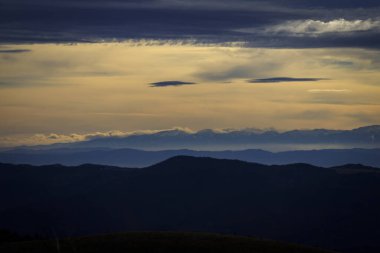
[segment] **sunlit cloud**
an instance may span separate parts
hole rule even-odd
[[[380,21],[378,20],[366,19],[368,20],[347,20],[342,18],[329,21],[313,20],[307,20],[289,21],[278,25],[272,26],[266,29],[266,32],[271,33],[282,33],[294,35],[307,36],[315,36],[324,34],[329,33],[343,33],[354,32],[367,31],[380,28]]]
[[[46,145],[58,143],[70,143],[84,141],[89,141],[94,139],[120,137],[124,137],[136,135],[149,135],[159,133],[163,133],[167,132],[169,133],[177,131],[187,133],[194,133],[194,131],[188,128],[178,127],[168,129],[152,130],[123,131],[118,130],[103,132],[97,132],[80,134],[76,133],[68,134],[60,134],[56,133],[44,134],[36,134],[29,136],[20,136],[0,137],[0,147],[7,147],[25,145]]]

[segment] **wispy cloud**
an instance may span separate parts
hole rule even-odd
[[[196,77],[207,81],[221,81],[228,80],[226,81],[236,78],[248,78],[252,75],[253,71],[253,67],[252,66],[242,65],[237,65],[239,66],[234,66],[226,68],[220,69],[220,65],[218,70],[214,69],[210,70],[204,70],[200,72],[195,74]]]
[[[283,115],[289,118],[299,119],[304,120],[323,120],[332,119],[337,116],[337,115],[332,112],[333,111],[325,110],[306,110],[299,113],[292,114],[288,115]]]
[[[273,33],[282,33],[294,35],[309,36],[311,35],[314,36],[320,35],[328,33],[343,33],[363,31],[367,31],[380,28],[380,21],[378,20],[366,19],[368,20],[347,20],[342,18],[329,21],[313,20],[305,20],[289,21],[278,25],[272,26],[266,29],[266,32]]]
[[[346,89],[311,89],[309,90],[308,91],[308,92],[313,93],[350,93],[353,91]]]
[[[122,148],[119,145],[115,146],[108,140],[113,140],[117,139],[123,141],[124,147],[135,148],[142,148],[143,143],[150,145],[157,146],[157,143],[168,144],[177,139],[174,145],[181,145],[181,142],[186,143],[184,136],[188,140],[195,140],[201,145],[214,143],[215,146],[220,145],[237,145],[241,148],[240,144],[247,144],[247,138],[250,138],[250,143],[256,143],[258,134],[262,136],[259,140],[260,143],[275,143],[280,144],[293,143],[294,139],[294,131],[279,131],[273,128],[269,129],[242,128],[218,129],[205,129],[196,131],[186,128],[176,127],[176,128],[157,130],[145,130],[129,132],[119,131],[99,132],[83,134],[59,134],[55,133],[49,134],[38,134],[31,136],[16,136],[0,137],[0,147],[8,147],[24,145],[45,145],[61,143],[78,143],[82,142],[83,146],[91,147],[91,141],[96,141],[95,147]],[[321,141],[320,143],[327,143],[332,140],[327,134],[330,130],[328,129],[318,129],[318,133],[324,130],[320,136],[316,137],[315,130],[309,129],[297,129],[302,132],[297,139],[297,143],[313,143]],[[327,110],[308,110],[295,114],[283,115],[295,119],[318,120],[329,120],[337,116],[334,112]],[[354,118],[360,121],[376,124],[376,114],[363,116],[362,118],[362,114],[346,114],[345,117]],[[346,130],[347,135],[338,139],[333,140],[334,143],[346,143],[347,139],[352,137],[350,130]],[[134,142],[138,136],[143,137],[142,141],[138,143]],[[371,129],[376,131],[380,126],[372,126]],[[267,139],[269,131],[272,137]],[[366,143],[366,138],[364,138],[362,143]],[[175,150],[180,146],[173,146]],[[330,133],[335,133],[335,129]],[[287,134],[292,133],[291,137]],[[76,148],[81,146],[72,146]],[[355,141],[359,140],[354,137]],[[229,136],[229,138],[224,137]]]
[[[57,143],[69,143],[85,141],[104,138],[118,138],[130,136],[135,135],[150,135],[160,133],[182,132],[187,133],[194,133],[194,131],[188,128],[178,127],[173,128],[157,130],[148,130],[126,131],[122,131],[116,130],[104,132],[95,132],[80,134],[76,133],[68,134],[60,134],[56,133],[44,134],[37,134],[30,136],[10,136],[0,137],[0,147],[14,146],[23,145],[47,145]]]
[[[248,80],[247,82],[250,83],[273,83],[290,82],[314,82],[324,80],[329,80],[325,78],[301,78],[283,77],[272,77],[270,78],[265,78]]]
[[[375,0],[359,1],[323,0],[314,1],[254,0],[250,1],[244,0],[195,0],[191,1],[181,0],[135,0],[125,1],[119,0],[105,1],[95,0],[91,1],[85,0],[78,1],[70,0],[61,1],[55,0],[40,0],[36,1],[20,0],[0,0],[2,6],[0,13],[3,25],[0,25],[0,43],[53,42],[67,43],[76,42],[94,42],[136,40],[181,41],[191,39],[195,43],[219,43],[246,42],[245,46],[260,47],[274,47],[297,48],[314,47],[318,48],[343,46],[350,47],[379,48],[379,34],[378,28],[380,24],[379,16],[380,2]],[[330,36],[315,36],[327,33]]]
[[[161,87],[176,86],[193,85],[197,83],[192,82],[176,81],[162,81],[160,82],[150,83],[150,86],[153,87]]]

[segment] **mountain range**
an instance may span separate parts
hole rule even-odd
[[[83,165],[75,167],[67,167],[59,165],[40,166],[0,164],[0,228],[9,229],[15,232],[45,234],[57,237],[131,231],[197,231],[244,235],[303,244],[344,252],[369,253],[379,252],[380,220],[380,169],[359,165],[348,165],[326,168],[303,164],[280,165],[270,166],[234,160],[178,156],[151,166],[140,169],[126,168],[98,165]]]
[[[230,159],[236,159],[249,162],[253,162],[271,165],[275,164],[304,163],[325,167],[342,165],[347,164],[360,164],[377,167],[380,167],[380,149],[335,149],[315,150],[272,152],[261,150],[219,151],[198,151],[183,149],[177,150],[148,151],[132,149],[87,148],[33,149],[27,149],[16,149],[0,152],[0,162],[6,163],[39,165],[58,164],[73,166],[87,163],[129,167],[142,167],[149,166],[175,156],[182,155],[200,157],[208,157]]]
[[[126,135],[108,136],[93,136],[81,141],[66,143],[59,143],[33,147],[39,149],[64,148],[128,148],[150,150],[179,149],[210,150],[231,150],[254,149],[262,149],[272,151],[302,150],[309,149],[344,148],[380,148],[380,125],[373,125],[350,130],[331,130],[325,129],[303,130],[296,130],[281,132],[274,130],[268,130],[246,129],[238,130],[234,129],[220,130],[207,129],[196,132],[180,129],[167,130],[144,133],[134,133]]]

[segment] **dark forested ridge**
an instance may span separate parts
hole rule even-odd
[[[378,169],[359,165],[348,165],[330,168],[323,168],[305,164],[297,164],[278,166],[269,166],[233,160],[224,160],[179,156],[143,169],[132,169],[94,165],[84,165],[76,167],[68,167],[57,165],[34,167],[36,166],[0,164],[0,227],[23,233],[51,235],[52,231],[59,236],[71,236],[130,231],[197,231],[244,235],[303,244],[346,252],[379,252],[380,222],[380,174]]]

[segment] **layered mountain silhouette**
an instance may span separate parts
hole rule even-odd
[[[85,235],[123,231],[198,231],[245,235],[298,243],[346,252],[379,252],[380,220],[380,169],[359,165],[346,165],[337,167],[323,168],[305,164],[297,164],[277,166],[269,166],[233,160],[177,156],[152,166],[141,169],[134,169],[96,165],[84,165],[76,167],[67,167],[59,165],[40,166],[0,164],[0,171],[0,228],[26,233],[53,234],[60,236],[75,235]]]
[[[76,148],[60,149],[16,149],[0,152],[0,162],[6,163],[39,165],[58,164],[73,166],[87,163],[129,167],[146,167],[165,160],[171,157],[182,155],[200,157],[209,157],[225,159],[234,159],[271,165],[275,164],[304,163],[325,167],[336,166],[350,163],[367,165],[369,166],[380,167],[380,149],[337,149],[315,150],[293,151],[277,152],[277,153],[260,150],[220,151],[197,151],[184,149],[180,150],[147,151],[131,149],[126,149]]]

